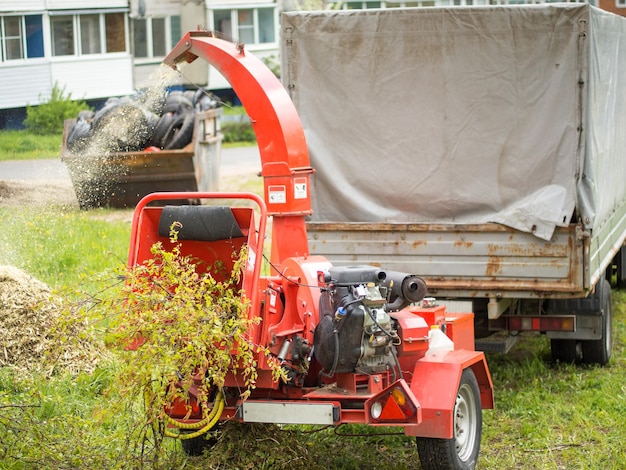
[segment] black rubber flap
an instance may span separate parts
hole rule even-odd
[[[178,239],[183,240],[215,241],[233,238],[243,237],[243,234],[230,208],[221,206],[164,206],[159,222],[159,236],[165,237],[169,237],[171,225],[175,222],[179,222],[182,226],[177,228],[178,232]]]

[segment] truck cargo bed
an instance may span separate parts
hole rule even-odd
[[[496,224],[466,225],[433,225],[409,224],[307,223],[311,253],[325,255],[336,265],[371,264],[394,270],[419,274],[427,283],[430,294],[439,297],[452,297],[467,298],[496,296],[503,297],[567,297],[584,294],[589,281],[584,275],[583,261],[588,249],[589,239],[578,224],[557,228],[551,241],[547,243],[529,234]]]

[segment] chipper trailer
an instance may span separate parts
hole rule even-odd
[[[482,409],[494,408],[492,382],[484,354],[474,350],[473,312],[450,314],[427,294],[427,286],[418,275],[364,265],[335,267],[324,257],[309,254],[305,217],[311,214],[310,185],[311,168],[303,129],[294,105],[280,82],[262,62],[239,45],[216,38],[207,32],[197,31],[187,33],[164,60],[175,69],[200,57],[218,69],[230,82],[251,120],[259,145],[265,198],[249,193],[184,193],[184,198],[202,201],[196,205],[169,205],[168,200],[181,200],[182,192],[152,193],[141,200],[135,209],[128,263],[131,268],[152,259],[151,246],[160,241],[166,248],[171,245],[169,229],[177,221],[180,252],[202,261],[202,266],[214,266],[217,261],[227,270],[233,269],[233,260],[244,246],[247,254],[244,271],[237,288],[240,295],[247,300],[247,316],[261,319],[247,334],[250,341],[269,350],[272,358],[280,362],[288,380],[274,380],[265,353],[258,353],[256,386],[244,400],[241,395],[244,370],[228,373],[223,386],[205,399],[194,394],[194,387],[189,388],[187,401],[168,406],[169,426],[179,427],[183,448],[191,453],[209,444],[203,433],[219,423],[231,420],[247,423],[265,423],[337,426],[347,423],[401,427],[408,436],[415,436],[423,468],[474,468],[478,457],[482,426]],[[268,274],[262,273],[267,222],[271,218],[271,246]],[[231,203],[235,200],[246,200],[248,204]],[[223,205],[227,199],[234,207]]]

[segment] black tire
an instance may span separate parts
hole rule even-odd
[[[208,92],[206,91],[202,88],[198,88],[194,93],[194,95],[192,101],[193,105],[196,106],[202,97],[207,95]]]
[[[132,103],[120,100],[120,104],[107,106],[97,113],[92,124],[93,131],[100,141],[103,152],[128,152],[141,150],[145,148],[156,125],[157,116],[152,113],[146,111]]]
[[[136,104],[146,110],[161,116],[167,93],[165,89],[154,87],[146,87],[138,90],[135,95],[131,98]]]
[[[146,128],[148,138],[145,141],[145,146],[151,146],[153,141],[157,126],[160,121],[160,116],[148,110],[144,110],[146,118],[147,126],[147,130]]]
[[[106,119],[106,116],[114,110],[119,106],[119,98],[115,101],[110,101],[112,102],[107,101],[103,107],[95,112],[92,122],[92,126],[95,130],[103,126],[102,121]]]
[[[168,130],[172,124],[174,120],[175,116],[173,113],[165,113],[160,117],[158,122],[154,130],[152,137],[149,142],[149,146],[156,146],[161,148],[161,146],[167,134]]]
[[[79,118],[69,132],[66,143],[68,150],[74,153],[79,153],[83,151],[87,145],[90,137],[91,137],[91,125],[86,119]]]
[[[180,114],[184,114],[188,111],[193,109],[193,104],[188,98],[181,94],[177,94],[173,95],[171,94],[166,97],[165,103],[162,110],[163,114],[168,113]]]
[[[551,345],[551,354],[554,362],[569,363],[576,363],[581,359],[582,353],[579,340],[551,339],[550,343]]]
[[[197,437],[189,439],[181,439],[182,448],[185,453],[190,456],[198,456],[202,455],[204,451],[214,445],[211,441],[215,439],[209,436],[202,435]]]
[[[210,432],[191,439],[181,439],[181,445],[185,453],[190,456],[200,456],[207,450],[211,449],[216,445],[223,430],[224,423],[218,422],[214,428]],[[193,432],[192,430],[187,432]]]
[[[614,259],[615,263],[616,279],[615,286],[619,289],[626,289],[626,279],[623,274],[624,267],[625,263],[626,254],[626,250],[623,246],[617,254]]]
[[[596,287],[596,293],[600,302],[602,320],[601,333],[601,339],[597,340],[588,340],[582,341],[582,358],[583,362],[589,364],[606,365],[610,361],[613,342],[612,319],[612,299],[610,283],[605,279],[601,279]]]
[[[196,91],[194,90],[186,90],[183,92],[183,96],[189,100],[192,104],[193,105],[195,104],[194,100],[196,93]]]
[[[76,119],[82,119],[88,122],[92,121],[96,113],[92,110],[83,110],[78,113],[78,118]]]
[[[482,433],[482,411],[479,387],[475,375],[469,367],[463,371],[457,394],[453,418],[454,437],[450,439],[427,438],[417,437],[416,439],[420,462],[424,470],[470,470],[475,468],[478,458]]]
[[[105,102],[103,106],[104,107],[111,106],[119,104],[121,98],[119,97],[109,97]]]
[[[163,139],[160,147],[167,150],[176,149],[182,149],[192,141],[193,135],[195,116],[194,112],[188,112],[188,113],[176,116]]]
[[[626,261],[626,250],[623,246],[614,257],[611,263],[607,268],[605,273],[605,277],[609,282],[611,286],[620,289],[626,289],[626,270],[624,269]]]

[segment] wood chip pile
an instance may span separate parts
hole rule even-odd
[[[38,372],[48,375],[63,370],[73,373],[92,371],[101,357],[100,347],[87,341],[73,342],[66,343],[56,332],[61,311],[61,302],[52,295],[49,287],[20,269],[10,266],[0,266],[0,367],[8,366],[23,371]],[[70,332],[63,335],[79,335],[75,325]]]

